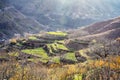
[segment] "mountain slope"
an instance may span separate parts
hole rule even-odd
[[[97,21],[100,21],[115,17],[119,16],[119,12],[120,12],[119,8],[120,0],[87,0],[54,0],[9,0],[11,5],[13,5],[19,10],[23,13],[28,16],[33,17],[41,23],[41,24],[46,25],[51,29],[53,30],[60,29],[64,30],[65,29],[76,28],[78,27],[87,25]]]
[[[116,29],[107,30],[107,31],[96,34],[88,35],[84,37],[78,38],[81,39],[88,39],[101,38],[111,39],[115,39],[119,37],[120,37],[120,28]]]
[[[39,32],[39,31],[44,29],[44,26],[42,25],[34,19],[27,17],[20,12],[12,6],[8,7],[6,7],[2,9],[1,8],[0,15],[0,19],[1,17],[0,22],[0,34],[2,37],[0,38],[8,38],[12,37],[15,33],[18,34],[24,34],[24,32],[30,32],[35,33]]]
[[[114,17],[119,15],[119,5],[120,1],[118,0],[111,1],[107,0],[97,0],[99,1],[94,0],[90,1],[91,0],[86,0],[82,1],[76,0],[66,1],[64,2],[60,0],[50,0],[52,1],[46,0],[5,0],[0,0],[0,5],[1,3],[0,10],[0,18],[1,16],[0,29],[1,29],[0,34],[5,37],[11,37],[15,34],[13,33],[18,33],[22,34],[25,32],[29,32],[33,33],[38,32],[41,30],[48,29],[46,30],[53,31],[58,30],[71,29],[86,25],[90,24],[90,23],[103,20]],[[82,29],[92,34],[96,34],[107,31],[108,30],[115,29],[119,27],[119,19],[118,17],[118,21],[114,20],[105,21],[98,23],[93,24],[88,27],[84,29]],[[14,6],[15,7],[10,7],[10,6]],[[104,3],[108,3],[107,5]],[[104,25],[104,29],[103,27]],[[74,5],[75,4],[77,5]],[[102,5],[104,6],[101,6]]]
[[[73,30],[75,31],[70,34],[75,35],[80,35],[79,31],[80,32],[83,31],[87,33],[86,35],[82,36],[78,36],[75,38],[82,39],[89,39],[100,38],[115,39],[119,37],[120,37],[120,17],[106,21],[98,22],[90,25],[86,27],[81,28],[76,30]]]
[[[120,17],[106,21],[104,21],[92,24],[84,28],[83,30],[87,31],[92,34],[103,32],[109,30],[113,29],[120,28]]]

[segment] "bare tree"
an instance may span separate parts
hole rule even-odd
[[[7,80],[11,79],[10,78],[14,76],[17,70],[17,64],[16,66],[15,62],[3,62],[0,67],[0,80],[5,80],[3,79]],[[13,65],[13,63],[14,63],[14,64]]]

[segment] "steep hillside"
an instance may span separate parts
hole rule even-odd
[[[71,37],[71,35],[76,35],[72,37],[74,38],[83,39],[87,39],[102,38],[103,37],[109,39],[114,39],[120,37],[120,17],[106,21],[98,22],[90,25],[86,27],[85,27],[72,31],[69,32]]]
[[[91,0],[93,1],[87,0],[83,1],[75,0],[68,1],[54,0],[49,1],[49,0],[8,0],[0,0],[0,18],[1,16],[0,29],[1,29],[0,34],[1,36],[6,38],[7,37],[9,38],[13,36],[15,34],[13,33],[18,33],[22,34],[25,32],[32,32],[30,33],[38,32],[41,30],[48,29],[46,30],[52,31],[70,29],[76,28],[82,26],[88,25],[92,23],[97,21],[101,21],[107,19],[118,16],[119,14],[119,5],[120,1],[116,0],[112,1],[106,0],[97,0],[99,1]],[[84,30],[89,32],[90,34],[104,32],[104,31],[119,27],[120,26],[116,26],[119,24],[119,20],[118,22],[113,22],[113,20],[109,20],[111,21],[100,22],[102,23],[97,23],[93,24],[86,28]],[[108,3],[108,5],[102,4],[104,3]],[[115,27],[112,27],[113,25]],[[12,6],[14,7],[9,7]],[[114,11],[114,15],[113,13]],[[104,29],[103,27],[104,25]],[[109,27],[110,25],[111,27]],[[76,33],[78,34],[80,33]],[[77,37],[79,37],[78,35]],[[104,6],[101,6],[102,5]],[[92,29],[93,28],[95,29]]]
[[[120,37],[120,28],[116,28],[118,29],[113,29],[109,30],[96,34],[88,35],[84,37],[78,38],[81,39],[89,39],[102,38],[112,39],[116,39],[116,38]]]
[[[106,21],[104,21],[92,24],[91,25],[84,28],[83,30],[87,31],[92,34],[103,32],[107,31],[108,30],[119,28],[120,28],[120,17]]]
[[[61,30],[80,27],[81,26],[87,25],[97,21],[100,21],[111,18],[116,17],[119,15],[119,5],[120,1],[118,0],[111,1],[111,0],[78,0],[69,0],[71,1],[65,0],[32,0],[9,0],[10,2],[10,4],[14,5],[16,8],[26,15],[29,16],[33,17],[41,23],[41,24],[46,25],[52,30],[60,29]]]
[[[8,5],[8,1],[6,0],[0,0],[0,9],[1,9],[7,6]]]
[[[24,32],[30,32],[35,33],[40,32],[38,31],[45,29],[43,27],[45,26],[42,25],[34,19],[27,17],[20,12],[12,6],[9,7],[6,7],[0,10],[0,34],[2,37],[0,38],[8,38],[12,37],[15,33],[18,34],[24,34]]]

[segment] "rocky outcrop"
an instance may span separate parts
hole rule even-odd
[[[85,62],[87,59],[81,55],[79,54],[81,53],[77,52],[76,51],[75,56],[78,62]]]
[[[76,62],[77,61],[69,60],[64,58],[60,58],[60,62],[64,64],[75,64]]]

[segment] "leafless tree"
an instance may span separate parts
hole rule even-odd
[[[120,52],[120,46],[119,42],[118,42],[114,40],[103,39],[105,38],[101,39],[97,40],[98,41],[94,44],[92,44],[89,46],[90,50],[91,53],[99,55],[101,58],[101,59],[105,61],[107,65],[107,67],[104,67],[99,70],[96,70],[92,72],[94,73],[90,73],[85,80],[97,80],[95,79],[100,80],[119,80],[120,79],[117,75],[117,79],[114,75],[113,77],[114,74],[119,75],[120,75],[120,74],[113,70],[112,70],[110,65],[111,63],[115,65],[115,66],[119,65],[118,66],[120,65],[113,59],[111,59],[113,58],[109,56],[114,56],[112,57],[117,56],[119,56]]]
[[[0,80],[5,80],[3,79],[7,80],[11,79],[10,78],[14,76],[17,70],[17,67],[16,62],[2,62],[0,68]]]

